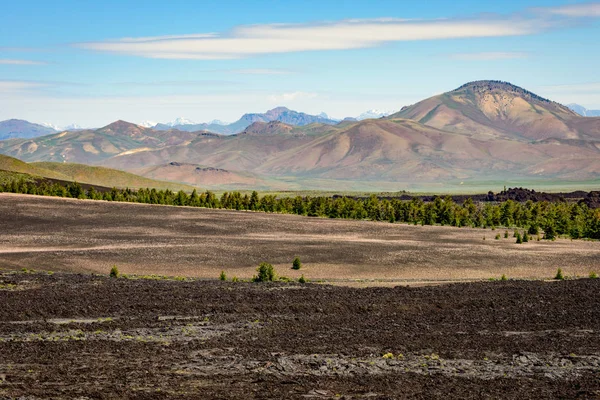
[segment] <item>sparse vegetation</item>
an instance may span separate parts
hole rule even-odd
[[[561,268],[558,268],[557,272],[554,278],[556,280],[564,280],[565,278],[564,276]]]
[[[523,243],[521,235],[518,231],[516,234],[516,242],[517,244],[521,244]]]
[[[109,275],[112,278],[118,278],[119,276],[119,271],[116,265],[114,265],[111,269]]]
[[[298,282],[302,284],[306,283],[306,279],[305,279],[304,275],[300,275],[302,276],[298,279]]]
[[[503,274],[500,279],[502,281],[507,281],[508,279],[506,275],[504,274]]]
[[[589,277],[591,279],[598,279],[598,275],[595,271],[591,271],[593,272],[590,272]]]
[[[224,271],[221,271],[219,278],[222,281],[226,281],[227,279],[227,277]]]

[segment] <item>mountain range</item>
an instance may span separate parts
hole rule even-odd
[[[238,121],[239,133],[224,135],[205,130],[187,131],[169,127],[164,130],[118,121],[100,129],[57,133],[33,139],[12,139],[0,141],[0,152],[28,162],[43,161],[92,164],[131,172],[154,179],[169,180],[201,187],[224,188],[235,187],[285,189],[389,190],[438,185],[483,182],[546,182],[597,181],[600,177],[600,118],[580,116],[569,108],[509,83],[497,81],[476,81],[401,109],[387,117],[357,121],[346,120],[336,123],[326,119],[313,122],[302,114],[281,107],[264,114],[247,114]]]
[[[157,124],[153,129],[160,130],[167,130],[173,128],[184,131],[192,132],[202,130],[226,135],[238,133],[255,122],[263,122],[278,121],[293,125],[302,126],[314,123],[321,123],[333,125],[339,122],[320,115],[311,115],[304,113],[291,110],[285,107],[278,107],[263,113],[256,113],[244,114],[238,121],[228,124],[224,124],[220,121],[215,121],[208,123],[194,124],[187,120],[183,119],[178,119],[171,123],[167,124]]]

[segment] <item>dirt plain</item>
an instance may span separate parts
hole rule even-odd
[[[287,215],[79,200],[1,193],[0,201],[0,270],[18,270],[23,268],[39,270],[106,273],[116,264],[122,273],[151,274],[216,278],[223,269],[229,277],[251,278],[259,262],[271,262],[280,275],[297,278],[302,274],[309,279],[349,285],[387,285],[487,279],[505,274],[511,278],[552,278],[559,267],[569,276],[587,277],[592,270],[600,273],[600,247],[598,242],[581,240],[533,241],[520,245],[515,243],[511,229],[508,240],[503,238],[504,229],[493,230],[431,226],[416,226],[378,222],[315,218]],[[301,271],[291,270],[291,262],[296,255],[304,262]],[[499,240],[493,239],[498,232],[503,237]]]
[[[600,397],[600,279],[556,281],[507,281],[460,283],[427,287],[355,288],[315,284],[226,282],[201,280],[188,281],[111,278],[89,274],[11,272],[0,276],[0,398],[111,399],[315,398],[432,399],[537,399],[562,398],[595,399]]]

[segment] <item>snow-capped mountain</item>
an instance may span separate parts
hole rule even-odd
[[[171,127],[182,125],[194,125],[197,123],[183,117],[179,117],[174,120],[170,122],[163,124]]]
[[[152,128],[157,125],[157,122],[152,121],[148,120],[140,123],[137,125],[147,128]]]
[[[371,109],[359,115],[359,116],[355,118],[360,121],[360,120],[369,119],[375,119],[383,117],[385,117],[394,113],[394,111],[390,110]]]
[[[62,130],[59,126],[51,123],[45,122],[40,123],[40,125],[41,125],[48,128],[55,129],[53,130],[58,131]]]
[[[81,125],[73,123],[65,126],[61,126],[54,124],[46,122],[44,122],[40,124],[40,125],[53,129],[60,132],[60,131],[79,130],[83,129]]]
[[[213,124],[218,125],[227,125],[230,123],[226,122],[222,121],[223,120],[214,119],[208,123],[209,125]]]

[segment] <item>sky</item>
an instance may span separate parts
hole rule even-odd
[[[578,103],[589,109],[600,109],[600,2],[563,1],[514,1],[490,2],[465,0],[449,1],[309,1],[150,1],[56,1],[0,0],[3,17],[0,26],[0,120],[15,118],[61,126],[76,124],[85,127],[100,127],[119,119],[140,123],[146,121],[167,122],[181,116],[200,123],[216,119],[232,122],[247,112],[264,112],[279,105],[313,114],[324,112],[335,118],[355,116],[369,109],[395,110],[477,79],[505,80],[563,104]]]

